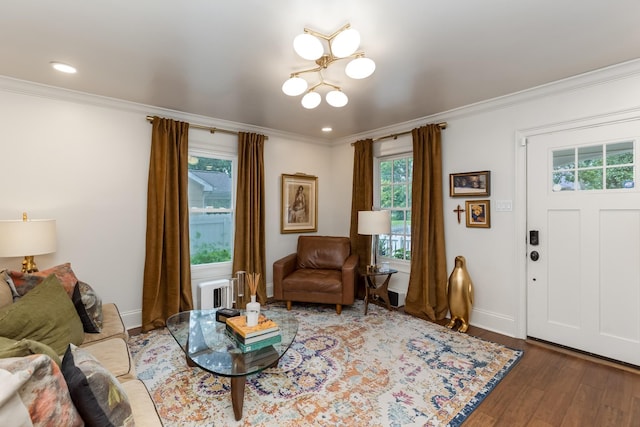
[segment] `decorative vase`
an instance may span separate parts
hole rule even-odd
[[[246,306],[247,326],[251,327],[257,325],[260,312],[260,304],[256,300],[256,296],[254,293],[251,297],[251,302],[247,303]]]
[[[468,329],[470,316],[474,297],[473,292],[473,284],[466,268],[466,259],[462,256],[455,257],[455,266],[448,280],[447,293],[451,320],[446,326],[452,329],[457,323],[461,323],[458,329],[459,332],[466,332]]]

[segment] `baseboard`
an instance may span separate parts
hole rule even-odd
[[[514,318],[488,311],[473,308],[469,322],[473,325],[489,331],[494,332],[511,337],[517,337],[516,329],[516,322]]]
[[[128,330],[141,327],[142,321],[141,322],[142,317],[142,313],[141,309],[137,310],[133,310],[124,312],[122,310],[120,313],[121,317],[126,329]]]

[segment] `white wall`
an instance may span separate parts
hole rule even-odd
[[[265,144],[266,238],[267,277],[268,289],[272,286],[271,266],[275,260],[295,250],[297,234],[280,235],[280,175],[301,172],[318,176],[319,208],[318,234],[333,234],[335,227],[331,200],[331,150],[329,146],[272,131],[161,110],[150,107],[35,85],[0,77],[0,123],[4,132],[0,142],[0,153],[4,161],[0,173],[0,192],[4,200],[0,204],[0,219],[20,219],[24,210],[33,219],[53,218],[57,220],[58,246],[56,253],[35,257],[40,270],[69,261],[78,278],[93,286],[105,302],[116,302],[128,327],[140,326],[145,243],[147,178],[152,125],[145,119],[149,113],[232,130],[258,131],[269,136]],[[226,147],[236,143],[237,137],[220,133],[212,135],[205,131],[191,129],[190,138]],[[0,266],[20,270],[21,258],[0,259]]]
[[[640,60],[506,97],[443,113],[386,129],[373,131],[368,135],[374,137],[405,131],[428,123],[447,122],[449,127],[442,132],[445,232],[448,271],[452,271],[456,255],[465,255],[469,272],[475,286],[475,302],[471,320],[472,324],[513,336],[524,336],[526,323],[524,278],[526,258],[526,211],[523,184],[526,178],[523,163],[524,149],[519,140],[522,135],[531,135],[541,128],[574,126],[584,121],[606,120],[615,115],[640,114]],[[459,225],[454,210],[459,203],[464,210],[464,201],[470,198],[449,198],[448,177],[450,173],[476,171],[491,170],[491,229],[466,228],[464,220]],[[411,136],[407,135],[377,143],[375,152],[385,154],[392,150],[400,151],[409,149]],[[392,287],[403,290],[407,288],[408,274],[395,274]],[[495,204],[497,200],[513,202],[513,211],[497,212]],[[345,167],[340,169],[342,180],[351,180],[351,172]],[[350,141],[364,137],[359,135],[343,142],[335,151],[343,151]]]
[[[407,130],[427,123],[447,121],[449,126],[443,133],[445,233],[449,271],[456,255],[464,255],[476,289],[476,299],[470,323],[509,335],[522,336],[524,320],[524,242],[526,230],[523,193],[522,149],[517,142],[519,136],[534,133],[537,128],[568,124],[640,108],[640,60],[528,91],[336,141],[331,146],[282,133],[128,103],[39,86],[0,77],[0,121],[3,131],[0,148],[4,162],[0,172],[0,190],[4,200],[0,205],[0,219],[19,219],[23,210],[33,218],[56,218],[58,226],[58,250],[54,254],[35,257],[41,269],[69,261],[80,279],[94,286],[104,300],[117,302],[129,327],[140,325],[141,291],[145,248],[146,190],[151,127],[144,117],[149,113],[234,130],[256,131],[270,136],[265,145],[267,284],[272,285],[272,262],[294,250],[298,234],[280,234],[280,175],[301,172],[318,176],[319,208],[318,235],[349,235],[353,150],[350,143],[363,137],[375,137]],[[448,198],[448,173],[484,170],[492,171],[492,224],[490,229],[467,229],[463,223],[458,225],[453,210],[465,198]],[[410,145],[409,135],[377,144],[377,150],[383,153]],[[512,200],[513,211],[496,212],[495,200]],[[406,288],[408,274],[394,275],[392,286],[400,290]],[[0,265],[18,269],[21,259],[0,259]],[[215,134],[211,142],[224,141],[225,135]]]

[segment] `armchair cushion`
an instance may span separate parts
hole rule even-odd
[[[350,253],[350,239],[342,237],[310,236],[300,236],[298,241],[297,256],[297,269],[331,269],[340,270]]]

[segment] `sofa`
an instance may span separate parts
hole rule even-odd
[[[163,426],[154,404],[145,386],[137,377],[128,346],[128,334],[116,305],[112,303],[104,304],[89,284],[77,280],[68,263],[42,272],[28,274],[6,270],[0,271],[0,384],[0,425],[26,425],[43,426],[56,425],[75,426],[89,425]]]
[[[300,236],[298,240],[297,251],[278,260],[273,265],[274,299],[286,301],[287,309],[290,310],[293,301],[331,304],[335,304],[337,314],[341,314],[343,305],[352,305],[355,299],[355,290],[358,274],[358,255],[351,253],[350,239],[346,237],[330,236]]]

